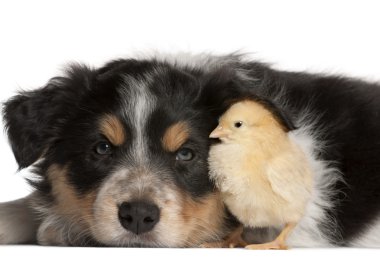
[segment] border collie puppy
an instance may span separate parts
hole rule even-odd
[[[32,166],[36,177],[29,181],[36,190],[25,199],[0,204],[0,244],[36,242],[43,245],[186,247],[198,246],[205,242],[220,241],[239,225],[225,208],[219,193],[209,179],[207,159],[211,141],[207,138],[229,101],[252,94],[266,101],[289,123],[297,127],[287,134],[304,150],[313,172],[313,192],[304,216],[288,239],[288,245],[295,247],[340,246],[380,247],[380,86],[349,78],[276,71],[266,65],[245,59],[237,55],[220,56],[201,55],[189,57],[175,56],[115,60],[96,70],[83,65],[70,65],[63,76],[54,77],[43,87],[34,91],[22,92],[6,102],[3,109],[4,121],[11,146],[20,169]]]

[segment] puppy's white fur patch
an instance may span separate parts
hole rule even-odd
[[[308,160],[314,176],[312,195],[306,208],[304,216],[290,235],[287,241],[288,245],[294,247],[325,247],[332,246],[340,237],[340,231],[335,220],[326,213],[326,210],[333,210],[336,202],[335,195],[334,186],[337,181],[343,180],[339,170],[334,167],[333,163],[329,163],[318,158],[317,154],[323,150],[324,144],[315,134],[322,131],[311,124],[306,113],[303,118],[298,121],[297,125],[302,127],[289,133],[289,138],[303,150]],[[328,232],[335,237],[331,240],[325,232]]]
[[[131,158],[139,164],[148,164],[147,155],[147,144],[145,140],[146,136],[146,123],[155,106],[156,102],[153,95],[151,93],[148,86],[151,81],[151,76],[148,74],[146,74],[146,79],[142,80],[138,80],[131,76],[125,76],[124,81],[129,86],[121,90],[122,96],[123,98],[127,97],[129,99],[121,99],[124,106],[124,112],[125,116],[132,124],[134,134],[133,147],[132,153],[130,155]]]

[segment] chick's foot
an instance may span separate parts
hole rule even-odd
[[[275,240],[275,241],[270,242],[261,244],[253,244],[245,246],[246,249],[255,250],[286,250],[288,249],[286,245],[281,243],[280,242]]]
[[[286,244],[286,240],[291,231],[293,230],[296,225],[296,223],[288,223],[281,232],[279,236],[273,241],[267,243],[259,244],[254,244],[245,246],[246,249],[257,250],[284,250],[288,249],[287,245]]]

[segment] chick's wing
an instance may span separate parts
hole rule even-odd
[[[274,158],[267,164],[266,169],[266,174],[269,181],[274,192],[288,202],[293,203],[304,199],[310,195],[310,181],[309,172],[305,165],[304,161],[294,161],[294,156],[290,155],[283,155]]]

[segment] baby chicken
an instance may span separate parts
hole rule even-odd
[[[210,175],[221,192],[224,202],[231,212],[244,226],[257,227],[284,227],[282,231],[274,241],[265,244],[247,245],[246,248],[253,249],[287,249],[286,242],[287,237],[303,216],[306,205],[311,195],[312,187],[312,174],[306,157],[301,149],[288,135],[289,130],[278,114],[268,106],[258,101],[247,99],[234,104],[219,118],[219,124],[214,131],[210,134],[210,138],[219,138],[221,142],[211,147],[209,157]]]

